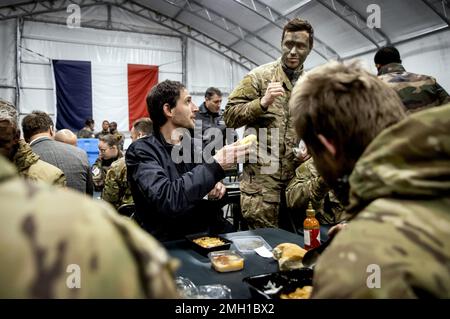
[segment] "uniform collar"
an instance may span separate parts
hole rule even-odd
[[[402,64],[400,63],[389,63],[391,64],[387,64],[381,67],[378,73],[378,75],[381,75],[389,73],[398,72],[404,72],[406,71]]]
[[[280,58],[276,61],[278,62],[278,66],[275,71],[274,80],[278,82],[283,82],[285,87],[286,88],[290,91],[292,91],[293,87],[298,79],[303,73],[304,69],[303,65],[301,65],[294,70],[292,70],[292,77],[296,78],[296,82],[292,83],[285,71],[285,68],[282,61],[280,56]],[[291,71],[290,68],[288,72]]]

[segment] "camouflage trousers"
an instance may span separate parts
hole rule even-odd
[[[241,197],[240,199],[242,215],[248,224],[249,229],[263,228],[267,227],[272,228],[278,228],[280,200],[280,195],[275,193],[265,194],[256,193],[252,194],[241,192]]]

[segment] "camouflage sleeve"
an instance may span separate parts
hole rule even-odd
[[[436,95],[437,95],[440,102],[440,105],[444,105],[445,104],[450,103],[450,97],[448,93],[446,92],[444,88],[442,88],[436,81]]]
[[[120,205],[121,193],[121,189],[119,181],[119,175],[118,166],[113,164],[113,165],[107,172],[101,197],[104,200],[110,203],[117,209]]]
[[[92,180],[96,191],[100,191],[102,188],[104,184],[104,179],[102,167],[101,162],[98,158],[95,163],[93,165],[91,169],[92,175]]]
[[[228,102],[225,108],[223,116],[227,127],[238,128],[254,122],[264,111],[261,107],[260,102],[261,98],[259,90],[255,80],[253,80],[252,75],[246,75],[243,79],[233,91],[228,98]]]
[[[336,298],[343,299],[356,298],[415,298],[414,292],[408,286],[406,272],[404,277],[399,269],[404,266],[399,263],[392,262],[405,253],[402,248],[396,249],[394,244],[396,239],[394,228],[390,230],[377,222],[349,222],[345,229],[338,233],[333,241],[327,249],[319,258],[314,271],[314,280],[312,298],[325,299]],[[382,235],[384,240],[379,240]]]
[[[141,229],[131,220],[110,211],[109,216],[122,235],[126,244],[129,248],[138,266],[141,277],[143,289],[147,298],[168,299],[180,298],[175,285],[174,275],[179,263],[178,260],[170,258],[166,251],[158,241]]]
[[[448,298],[450,294],[450,286],[442,283],[448,283],[450,279],[448,264],[450,260],[448,232],[444,231],[449,224],[448,219],[445,213],[439,216],[433,209],[440,209],[425,201],[411,200],[378,199],[374,201],[348,223],[347,227],[338,233],[329,246],[319,258],[314,270],[313,298],[402,298],[435,297]]]
[[[314,208],[321,207],[325,196],[329,190],[329,188],[318,174],[314,166],[312,159],[309,160],[300,165],[296,170],[296,175],[289,183],[286,190],[286,194],[287,206],[290,208],[306,208],[310,200]]]

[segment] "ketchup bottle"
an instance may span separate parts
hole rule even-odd
[[[304,228],[304,248],[307,250],[318,247],[321,244],[320,239],[320,226],[319,222],[315,217],[315,211],[312,206],[310,201],[306,213],[307,217],[305,219],[303,224]]]

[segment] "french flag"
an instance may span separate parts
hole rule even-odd
[[[103,120],[113,121],[117,122],[119,131],[128,131],[135,120],[144,117],[148,117],[146,102],[146,97],[151,88],[158,83],[158,66],[134,64],[113,65],[97,64],[88,61],[52,60],[55,87],[56,103],[56,129],[68,128],[76,132],[83,127],[86,119],[94,119],[98,130]]]

